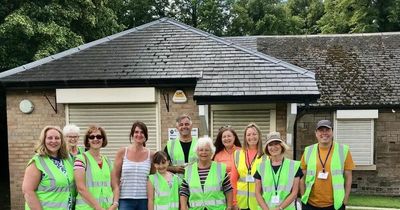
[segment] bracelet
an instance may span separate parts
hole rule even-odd
[[[112,205],[116,205],[118,208],[119,204],[116,200],[115,203],[114,201]]]

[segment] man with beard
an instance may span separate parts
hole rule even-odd
[[[168,140],[167,144],[164,150],[168,155],[168,159],[170,160],[170,165],[168,168],[168,170],[174,173],[179,174],[183,176],[186,166],[197,161],[196,151],[193,149],[197,142],[197,138],[192,137],[191,133],[192,127],[192,123],[191,119],[188,115],[184,114],[176,118],[176,127],[179,132],[179,137],[173,140]]]
[[[322,120],[318,122],[315,133],[318,143],[306,147],[301,162],[301,167],[305,176],[301,180],[300,189],[302,196],[302,210],[344,210],[349,198],[352,180],[352,171],[355,166],[348,146],[337,143],[337,141],[333,141],[333,130],[331,121],[327,120]]]

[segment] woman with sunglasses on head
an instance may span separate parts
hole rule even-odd
[[[299,189],[299,184],[300,180],[303,175],[302,171],[300,167],[300,162],[284,158],[284,154],[289,148],[284,141],[281,140],[279,132],[272,132],[267,136],[267,140],[265,148],[265,152],[269,157],[269,159],[265,159],[260,163],[254,176],[256,180],[256,197],[259,205],[259,209],[266,210],[296,210],[295,202]]]
[[[147,197],[147,179],[149,174],[156,172],[151,163],[154,153],[145,147],[148,139],[148,130],[146,125],[143,122],[137,121],[133,123],[129,137],[131,143],[128,147],[120,148],[115,157],[113,176],[113,184],[119,188],[118,192],[119,204],[119,210],[142,209],[147,209],[148,200]]]
[[[112,165],[108,158],[101,154],[101,148],[105,147],[108,143],[105,131],[104,129],[98,126],[90,126],[85,134],[84,143],[85,147],[89,150],[81,154],[76,156],[74,167],[74,171],[78,193],[75,210],[84,210],[88,209],[103,210],[108,209],[112,210],[118,208],[118,201],[115,197],[115,192],[116,186],[112,186],[111,177]]]
[[[241,144],[237,134],[232,128],[228,126],[223,126],[225,127],[221,127],[214,143],[216,150],[215,155],[213,159],[214,161],[224,163],[226,166],[226,172],[229,174],[231,183],[233,190],[233,199],[232,208],[236,209],[236,193],[237,189],[236,187],[238,176],[237,178],[237,173],[231,173],[231,170],[235,168],[234,159],[234,152],[241,149]]]
[[[67,124],[63,129],[63,133],[67,143],[69,153],[72,158],[74,158],[77,156],[75,155],[81,154],[85,152],[85,148],[83,147],[78,146],[80,129],[79,127],[73,124]]]
[[[238,151],[235,151],[234,155],[235,169],[230,173],[237,173],[238,180],[237,181],[237,207],[240,209],[244,209],[253,210],[257,209],[258,204],[255,195],[255,180],[253,176],[255,173],[258,165],[265,156],[264,155],[262,147],[261,134],[259,127],[254,123],[252,123],[245,127],[244,136],[244,143],[242,149]]]
[[[24,196],[26,202],[25,209],[61,210],[70,210],[74,209],[76,192],[74,180],[72,159],[69,156],[66,147],[66,143],[63,137],[62,132],[59,127],[53,126],[46,126],[41,132],[38,143],[35,149],[36,154],[34,156],[29,162],[25,172],[22,188]]]

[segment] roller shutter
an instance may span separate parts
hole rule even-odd
[[[213,110],[212,113],[212,129],[213,139],[215,140],[216,137],[220,128],[227,125],[233,128],[237,133],[241,142],[243,142],[244,130],[246,126],[250,123],[256,123],[259,127],[263,136],[263,141],[266,136],[270,131],[270,110]]]
[[[130,144],[129,139],[129,135],[131,127],[134,121],[142,121],[147,125],[149,138],[145,146],[149,148],[153,151],[157,151],[157,115],[156,104],[70,104],[68,107],[68,114],[69,123],[75,124],[81,128],[81,134],[80,143],[83,144],[84,135],[89,125],[94,124],[98,124],[104,128],[106,132],[108,140],[108,145],[102,149],[102,153],[106,155],[113,160],[117,150],[122,147],[128,146]]]

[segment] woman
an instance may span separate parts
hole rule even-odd
[[[176,175],[172,173],[167,170],[170,163],[168,159],[167,153],[163,151],[159,151],[154,154],[152,163],[157,171],[154,175],[149,175],[149,178],[147,182],[148,206],[148,210],[155,210],[159,209],[172,210],[179,210],[179,188],[181,184],[180,178]]]
[[[187,210],[190,206],[190,209],[196,209],[219,210],[232,209],[232,188],[230,184],[229,178],[226,172],[226,165],[212,161],[212,157],[215,152],[215,147],[213,144],[211,139],[207,137],[199,138],[194,150],[195,149],[198,158],[197,162],[187,166],[183,182],[180,191],[180,205],[182,210]]]
[[[105,147],[108,143],[106,134],[104,129],[98,126],[90,126],[85,134],[84,143],[85,147],[89,150],[81,154],[76,156],[74,167],[74,172],[78,193],[76,204],[76,210],[91,209],[99,210],[106,209],[117,209],[118,205],[118,201],[114,195],[116,187],[111,185],[111,177],[112,165],[106,156],[101,155],[101,148]]]
[[[295,210],[295,202],[299,188],[300,179],[303,174],[300,166],[300,162],[284,158],[284,154],[289,147],[281,140],[279,132],[272,132],[268,135],[265,149],[265,153],[270,157],[261,162],[254,176],[256,180],[256,197],[259,205],[259,209],[266,210],[272,209],[273,210],[279,210],[283,209],[288,210]]]
[[[85,149],[82,147],[78,146],[79,138],[80,128],[73,124],[68,124],[70,125],[66,125],[63,129],[63,133],[66,139],[69,153],[72,158],[74,158],[77,156],[75,155],[81,154],[85,152]]]
[[[237,173],[231,173],[232,168],[235,168],[234,160],[234,156],[233,154],[236,150],[240,150],[241,144],[237,134],[232,128],[228,127],[222,127],[219,132],[214,143],[216,150],[216,154],[214,157],[214,161],[219,162],[226,164],[226,171],[230,176],[230,180],[233,190],[233,201],[232,205],[234,209],[236,205],[236,194],[237,190],[236,186],[238,177],[237,178]]]
[[[114,185],[119,187],[119,210],[136,209],[147,209],[148,200],[147,197],[147,178],[149,174],[154,172],[151,162],[154,154],[149,149],[145,147],[148,136],[148,130],[146,125],[142,122],[137,121],[133,123],[129,137],[131,143],[128,147],[120,148],[115,157],[113,176]]]
[[[261,161],[263,156],[262,144],[261,139],[262,139],[260,130],[256,124],[252,123],[245,128],[244,135],[244,141],[243,148],[240,150],[235,152],[234,156],[235,160],[235,164],[236,168],[231,173],[237,173],[238,180],[237,181],[237,205],[239,209],[248,209],[253,210],[257,209],[258,204],[255,195],[255,181],[253,177],[256,171],[258,165]]]
[[[25,200],[26,200],[25,209],[53,209],[51,210],[73,209],[75,202],[76,191],[75,187],[72,161],[69,157],[64,139],[60,128],[53,126],[46,126],[41,132],[38,143],[35,149],[36,154],[34,156],[29,162],[25,172],[22,188]]]

